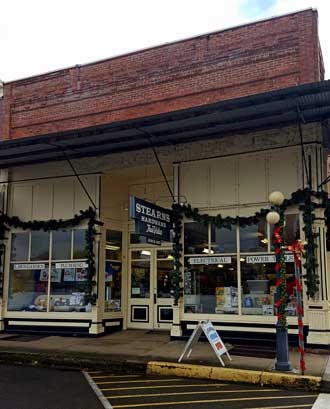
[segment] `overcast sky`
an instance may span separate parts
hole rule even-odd
[[[208,32],[222,29],[265,18],[311,7],[319,9],[319,31],[326,71],[326,78],[329,78],[330,66],[330,0],[92,0],[5,0],[1,2],[0,15],[0,79],[7,81],[26,77],[78,64],[83,64],[140,49]]]

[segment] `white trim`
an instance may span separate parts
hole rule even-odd
[[[33,321],[8,321],[8,325],[30,326],[50,326],[54,327],[58,326],[73,327],[89,327],[91,323],[87,322],[64,322],[44,321],[39,321],[41,322]]]
[[[112,326],[118,326],[120,325],[120,321],[107,321],[109,322],[105,322],[104,325],[105,327]]]

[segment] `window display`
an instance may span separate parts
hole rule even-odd
[[[237,267],[236,258],[232,257],[227,257],[215,256],[213,257],[203,257],[197,258],[189,257],[185,257],[184,294],[185,313],[201,313],[224,314],[228,313],[233,314],[238,314],[237,273]]]
[[[228,314],[238,314],[240,303],[242,315],[272,315],[277,314],[274,307],[276,287],[275,258],[272,242],[273,228],[263,221],[255,225],[240,227],[232,226],[232,230],[193,222],[184,223],[184,312],[189,313]],[[295,305],[296,295],[294,285],[294,264],[293,255],[288,253],[286,257],[287,279],[287,289],[290,300],[287,310],[289,315],[296,315],[296,309]],[[300,237],[299,214],[289,214],[284,217],[286,221],[284,231],[286,244],[291,244]],[[240,277],[241,287],[241,296],[238,300],[238,277]],[[240,249],[236,246],[239,239]]]
[[[106,247],[105,284],[105,312],[117,312],[121,311],[121,302],[122,280],[122,231],[106,230]]]
[[[30,232],[18,232],[12,233],[11,262],[9,282],[8,305],[8,311],[34,311],[45,312],[49,311],[82,312],[91,311],[91,304],[87,303],[85,299],[84,286],[87,279],[87,266],[86,259],[74,260],[74,245],[72,241],[73,237],[78,237],[76,248],[83,248],[82,240],[85,236],[85,229],[76,230],[45,232],[36,231]],[[51,261],[49,261],[50,248],[52,257]],[[80,255],[85,254],[81,250]]]
[[[248,315],[275,315],[274,305],[276,301],[276,286],[275,257],[272,253],[267,255],[253,255],[242,257],[241,262],[242,298],[242,313]],[[291,298],[288,307],[288,315],[296,315],[295,301],[296,297],[295,291],[293,287],[294,277],[294,265],[291,254],[286,255],[287,260],[286,267],[288,280],[287,285],[288,294]]]

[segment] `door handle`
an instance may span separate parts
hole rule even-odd
[[[158,303],[157,302],[157,296],[158,295],[154,294],[154,304]]]

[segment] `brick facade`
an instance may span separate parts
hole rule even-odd
[[[323,66],[317,31],[317,11],[310,9],[304,11],[164,45],[95,63],[70,68],[5,84],[4,91],[3,124],[2,139],[12,139],[40,135],[77,129],[177,110],[218,101],[321,80],[323,79]]]

